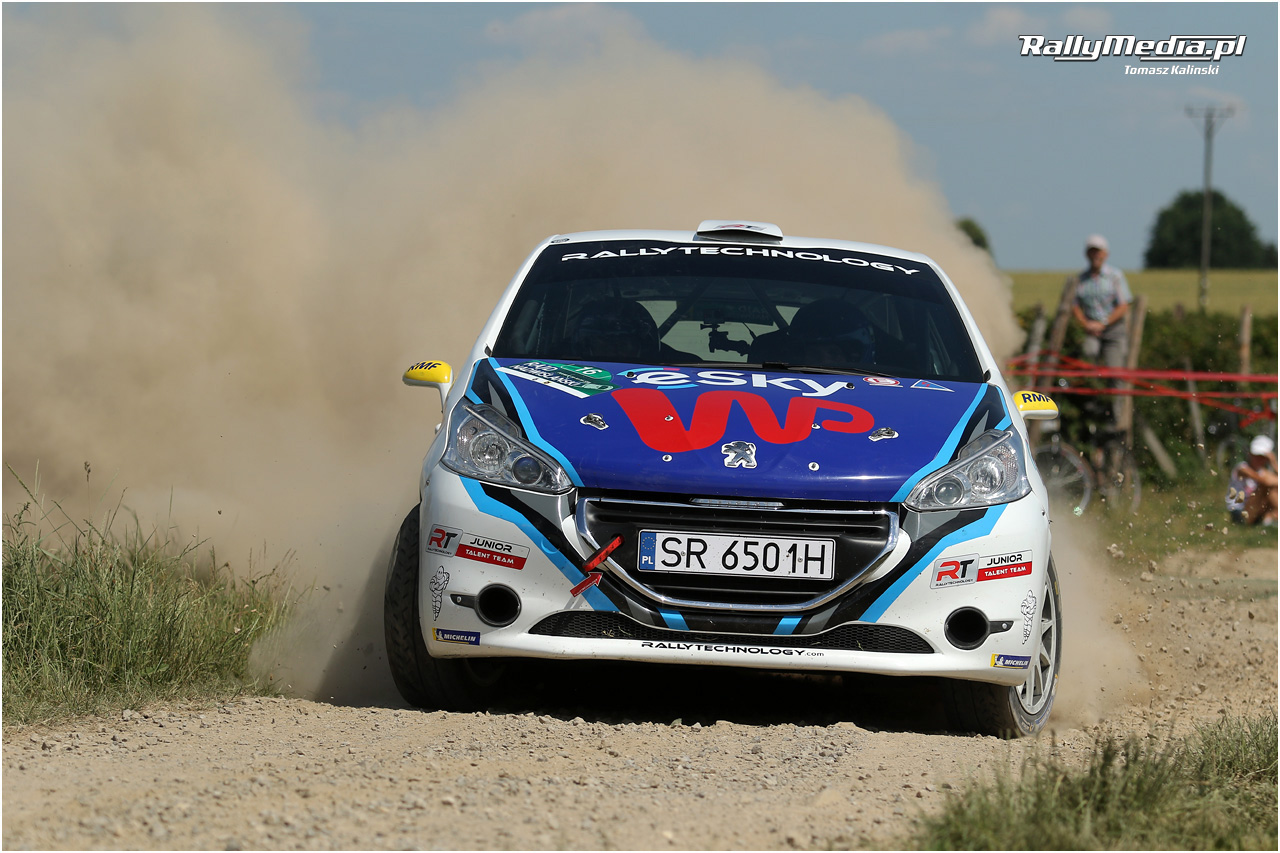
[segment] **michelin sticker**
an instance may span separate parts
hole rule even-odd
[[[480,634],[476,632],[444,629],[436,628],[434,631],[434,636],[437,641],[461,644],[476,645],[480,645]]]
[[[1028,656],[1001,654],[997,653],[992,655],[991,662],[991,667],[996,668],[1003,668],[1026,669],[1029,667],[1031,658]]]
[[[580,398],[584,398],[614,390],[617,386],[611,383],[612,375],[609,371],[597,367],[571,364],[537,361],[530,361],[506,367],[498,367],[499,371],[561,390]]]

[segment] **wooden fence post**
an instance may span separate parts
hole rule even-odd
[[[1064,343],[1078,284],[1078,276],[1072,275],[1065,281],[1049,337],[1047,351],[1059,355]],[[1028,435],[1032,449],[1039,443],[1043,421],[1035,420],[1028,426]],[[1041,383],[1037,382],[1036,389],[1042,391]]]
[[[1040,351],[1042,347],[1047,323],[1042,302],[1035,305],[1035,313],[1024,351],[1027,368],[1032,377],[1032,388],[1038,385],[1039,379],[1036,370],[1040,362]]]
[[[1194,396],[1189,399],[1189,412],[1194,444],[1202,463],[1207,461],[1207,452],[1205,444],[1206,439],[1200,402]],[[1190,377],[1187,381],[1187,390],[1193,394],[1197,393],[1197,383]],[[1183,360],[1184,369],[1189,373],[1193,370],[1191,361],[1188,357]]]
[[[1125,364],[1126,368],[1130,370],[1136,369],[1139,361],[1147,309],[1147,300],[1145,295],[1137,295],[1129,312],[1131,319],[1130,332]],[[1132,450],[1134,446],[1134,396],[1126,395],[1121,398],[1117,427],[1123,434],[1125,445]],[[1132,383],[1125,381],[1118,384],[1120,389],[1132,389]]]
[[[1240,365],[1239,372],[1243,374],[1251,374],[1251,359],[1252,315],[1251,306],[1245,304],[1241,311],[1239,338],[1239,359]]]

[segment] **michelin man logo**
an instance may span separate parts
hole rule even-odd
[[[1026,641],[1031,635],[1033,622],[1036,612],[1037,599],[1033,591],[1029,591],[1027,596],[1023,601],[1020,608],[1023,616],[1023,640]]]
[[[448,584],[449,578],[449,573],[441,566],[433,576],[430,583],[430,587],[432,595],[432,606],[434,618],[438,619],[442,608],[443,598],[443,594]]]

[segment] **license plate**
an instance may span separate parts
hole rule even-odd
[[[753,538],[715,534],[641,530],[638,551],[639,569],[643,571],[829,580],[834,578],[835,541],[828,539],[798,539],[767,537]]]

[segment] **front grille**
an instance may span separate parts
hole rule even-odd
[[[861,623],[845,624],[819,634],[789,636],[720,634],[663,630],[637,623],[616,613],[578,611],[557,613],[543,619],[531,629],[530,634],[587,639],[614,639],[764,646],[894,653],[931,654],[934,650],[928,642],[910,630],[896,626]]]
[[[897,514],[887,505],[779,501],[777,508],[764,508],[746,501],[741,505],[649,500],[634,496],[601,494],[580,496],[577,513],[578,531],[597,547],[620,535],[623,543],[611,554],[609,568],[633,589],[661,604],[697,607],[719,607],[748,610],[813,607],[850,587],[893,547],[897,534]],[[710,533],[745,537],[775,537],[834,540],[835,544],[834,578],[828,580],[752,575],[683,574],[638,570],[639,533],[643,530]]]

